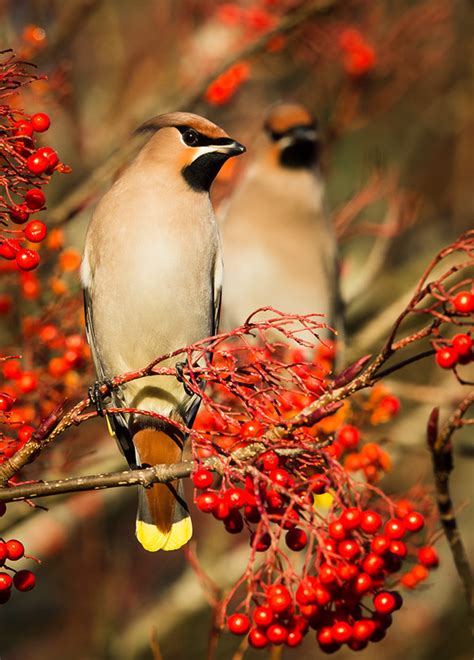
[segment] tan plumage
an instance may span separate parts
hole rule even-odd
[[[219,314],[222,269],[218,231],[209,196],[209,185],[227,158],[242,152],[245,148],[229,138],[222,129],[201,117],[187,113],[173,113],[156,117],[138,130],[151,136],[136,158],[122,173],[97,206],[88,229],[81,273],[84,288],[88,337],[99,380],[144,367],[156,357],[206,337],[215,331]],[[141,494],[137,523],[137,537],[148,550],[173,549],[189,539],[190,531],[189,515],[176,486],[155,486]],[[124,414],[111,419],[117,438],[130,464],[173,463],[180,459],[185,438],[174,429],[150,417]],[[192,424],[200,401],[187,394],[178,380],[172,377],[147,377],[124,385],[113,397],[114,406],[138,408],[162,414],[188,426]],[[176,539],[174,529],[180,521],[186,521],[186,529],[181,525],[180,539]]]
[[[254,148],[254,156],[243,179],[225,210],[221,228],[225,269],[223,296],[222,329],[229,329],[241,324],[253,310],[263,306],[271,306],[285,312],[304,314],[309,313],[321,313],[327,315],[325,321],[330,325],[335,324],[339,305],[336,242],[323,202],[324,185],[318,168],[319,140],[315,122],[306,109],[296,104],[281,104],[271,110]]]

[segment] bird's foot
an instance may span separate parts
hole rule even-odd
[[[176,362],[175,368],[176,374],[176,379],[183,384],[183,387],[186,393],[190,396],[194,396],[195,393],[188,387],[184,379],[183,372],[183,367],[188,365],[186,361]]]
[[[112,390],[113,386],[112,381],[108,379],[105,379],[101,381],[96,381],[93,386],[89,387],[88,391],[88,395],[91,405],[94,405],[99,416],[103,417],[105,414],[105,410],[103,402],[104,397],[108,396]],[[101,387],[105,385],[107,387],[107,391],[104,393],[101,392]]]

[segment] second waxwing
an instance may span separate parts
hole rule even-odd
[[[222,264],[217,224],[209,196],[209,189],[224,161],[246,150],[219,127],[201,117],[187,113],[172,113],[156,117],[138,130],[148,139],[138,155],[121,174],[96,207],[88,229],[81,272],[85,301],[87,335],[99,381],[146,367],[156,358],[214,334],[218,325],[222,272]],[[180,481],[140,489],[136,531],[137,538],[146,550],[175,550],[188,541],[193,530]],[[166,420],[144,414],[123,413],[106,416],[131,467],[175,463],[181,460],[185,435]],[[200,402],[176,377],[149,376],[129,382],[112,392],[112,406],[158,414],[188,427],[192,426]],[[179,358],[172,358],[161,365],[175,367]]]
[[[340,325],[340,306],[336,239],[324,206],[324,186],[319,167],[320,139],[316,122],[307,110],[300,105],[285,103],[273,107],[267,116],[262,130],[253,148],[253,156],[246,172],[223,213],[221,228],[224,262],[223,306],[221,328],[227,330],[242,324],[251,312],[261,307],[271,306],[283,312],[300,314],[321,313],[329,326]]]

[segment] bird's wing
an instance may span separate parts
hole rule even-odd
[[[115,415],[107,415],[107,421],[116,438],[119,447],[131,467],[136,467],[136,455],[131,435],[126,422],[122,415],[117,414]],[[96,371],[99,381],[105,380],[106,376],[103,365],[100,358],[100,353],[95,337],[93,321],[93,311],[90,292],[87,287],[84,287],[83,292],[86,333]],[[123,407],[124,403],[120,400],[120,396],[118,392],[114,392],[113,397],[116,407]]]
[[[223,262],[221,249],[219,249],[217,253],[214,265],[213,282],[213,323],[212,334],[216,334],[218,332],[220,316],[222,296],[223,276]]]

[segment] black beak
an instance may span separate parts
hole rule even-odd
[[[318,139],[318,133],[316,129],[312,126],[298,126],[288,132],[288,136],[292,138],[295,143],[308,142],[316,142]]]
[[[219,151],[226,153],[230,157],[240,155],[246,151],[246,147],[240,143],[234,140],[230,140],[229,142],[223,145],[219,145]]]

